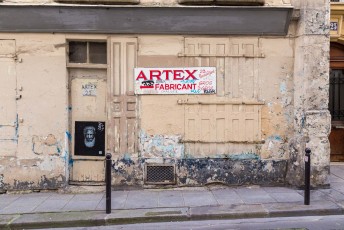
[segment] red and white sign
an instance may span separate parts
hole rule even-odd
[[[135,94],[216,94],[216,67],[189,67],[187,68],[134,68],[135,86]]]

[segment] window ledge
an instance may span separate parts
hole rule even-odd
[[[81,63],[68,63],[67,66],[67,68],[80,68],[97,69],[106,69],[108,67],[107,64],[97,64]]]
[[[265,4],[265,0],[178,0],[179,4],[192,5],[207,5],[214,4],[219,5],[238,6],[260,6]]]
[[[54,1],[59,3],[82,4],[96,4],[113,5],[132,5],[139,4],[140,2],[140,0],[56,0]]]

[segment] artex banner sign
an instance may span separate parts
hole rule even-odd
[[[216,94],[216,67],[190,67],[186,68],[134,68],[135,86],[135,94]]]

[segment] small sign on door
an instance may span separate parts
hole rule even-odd
[[[97,122],[91,121],[75,121],[75,134],[74,151],[74,155],[91,156],[105,156],[105,122],[101,121]]]
[[[82,86],[82,95],[85,96],[96,96],[97,94],[97,83],[92,82],[88,82],[90,83],[84,84]]]

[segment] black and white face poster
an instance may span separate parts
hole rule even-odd
[[[75,155],[92,156],[105,156],[105,122],[83,121],[75,121],[75,136],[74,153]]]

